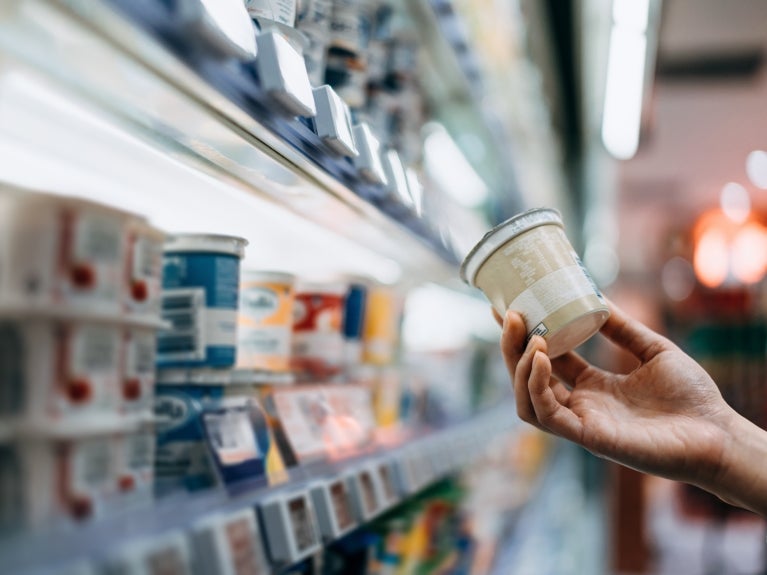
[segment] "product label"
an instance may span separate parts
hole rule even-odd
[[[124,228],[119,218],[89,214],[77,214],[72,216],[72,242],[66,269],[67,295],[74,299],[96,299],[105,303],[118,304],[121,292],[124,256],[123,249],[123,238]]]
[[[306,501],[302,496],[288,501],[288,512],[290,519],[296,547],[300,553],[314,546],[317,542],[317,537],[312,518],[308,509]]]
[[[249,519],[243,518],[230,521],[225,525],[225,533],[229,548],[232,564],[236,575],[249,575],[260,572],[261,567],[259,557],[255,545],[255,526]]]
[[[336,481],[330,485],[329,489],[330,497],[337,525],[340,531],[344,531],[353,525],[353,520],[347,491],[343,481]]]
[[[58,389],[59,393],[54,410],[74,408],[80,409],[85,408],[116,409],[118,383],[120,376],[119,352],[121,339],[119,329],[95,325],[77,325],[57,328],[56,344],[58,357],[68,357],[68,365],[59,367],[62,386]]]
[[[211,445],[218,455],[222,465],[235,465],[243,462],[261,457],[255,438],[253,429],[247,411],[233,410],[214,413],[205,413],[204,419]]]
[[[508,308],[518,310],[524,310],[525,324],[536,326],[544,321],[547,316],[561,307],[571,302],[589,295],[594,295],[594,290],[591,282],[588,277],[584,276],[580,266],[576,264],[555,270],[536,281],[512,301]]]
[[[292,27],[294,26],[296,18],[296,0],[245,0],[245,6],[252,18],[261,18],[273,21]]]
[[[267,319],[276,314],[280,307],[280,297],[275,290],[267,287],[252,287],[248,288],[242,288],[240,296],[240,313],[246,322],[262,323]]]

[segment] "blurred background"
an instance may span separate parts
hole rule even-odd
[[[560,211],[568,237],[601,290],[626,311],[674,340],[708,370],[733,408],[764,428],[767,421],[767,3],[762,0],[163,0],[6,0],[0,9],[0,565],[15,573],[553,574],[759,574],[767,572],[764,520],[687,485],[644,476],[538,432],[517,419],[488,301],[458,278],[460,262],[488,229],[528,208],[551,207]],[[597,335],[579,350],[595,364],[630,371],[633,362]]]

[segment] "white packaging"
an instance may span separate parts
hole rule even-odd
[[[136,507],[145,506],[151,503],[153,496],[154,472],[154,459],[156,440],[154,431],[150,426],[138,431],[130,432],[116,435],[114,442],[116,488],[119,495],[115,502],[118,507]]]
[[[152,318],[160,318],[162,270],[162,253],[165,237],[163,233],[149,225],[144,220],[134,219],[128,223],[126,246],[126,280],[124,288],[124,307],[127,312]]]
[[[155,328],[128,327],[122,330],[122,374],[119,393],[121,412],[126,413],[139,413],[152,411],[154,403],[154,389],[156,378],[156,359],[157,337]]]
[[[277,22],[283,25],[292,27],[295,25],[297,12],[297,0],[244,0],[245,7],[252,18],[259,19],[263,19]]]
[[[17,353],[9,354],[3,367],[3,381],[22,387],[23,405],[20,415],[29,423],[57,423],[64,419],[78,417],[77,424],[83,424],[82,417],[99,417],[111,419],[117,414],[117,391],[120,373],[121,328],[114,324],[24,317],[1,322],[5,341],[12,345]]]
[[[125,243],[128,215],[112,208],[81,200],[2,188],[0,192],[0,271],[0,301],[13,306],[48,306],[55,305],[108,312],[121,311],[126,250]]]

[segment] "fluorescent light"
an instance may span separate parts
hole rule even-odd
[[[647,29],[649,14],[649,0],[613,0],[612,16],[614,25],[628,28],[635,32],[644,33]]]
[[[424,158],[426,171],[429,177],[439,188],[453,197],[456,201],[465,206],[474,207],[482,204],[488,197],[487,186],[468,161],[442,124],[430,123],[424,129],[427,134],[424,144]]]
[[[722,210],[727,217],[735,223],[739,224],[745,222],[749,215],[751,210],[751,201],[747,190],[741,185],[734,182],[730,182],[723,187],[720,196],[720,203]]]
[[[647,38],[645,33],[649,11],[649,0],[615,0],[613,6],[614,22],[610,37],[602,128],[602,140],[609,153],[619,159],[629,159],[635,155],[639,142],[647,49]]]
[[[754,185],[761,189],[767,189],[767,152],[760,150],[755,150],[750,153],[747,159],[746,170],[749,178]]]

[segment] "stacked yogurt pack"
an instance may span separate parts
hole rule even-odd
[[[156,333],[160,327],[161,259],[164,235],[140,217],[89,201],[20,189],[0,183],[0,530],[14,530],[71,523],[110,513],[151,500],[153,473],[154,433],[151,425],[155,374]]]

